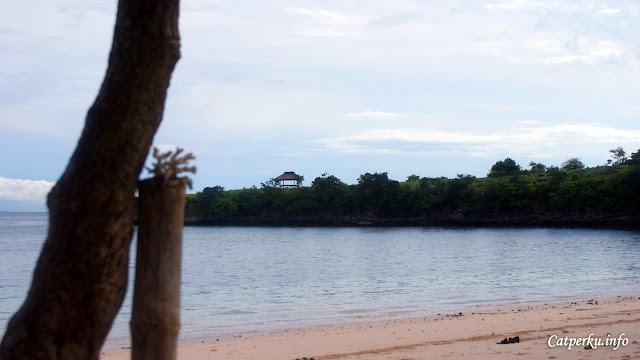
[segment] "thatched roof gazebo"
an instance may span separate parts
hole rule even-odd
[[[274,179],[279,182],[279,186],[282,188],[288,187],[289,188],[297,188],[302,182],[304,178],[304,177],[296,174],[292,171],[288,172],[285,172],[281,175]]]

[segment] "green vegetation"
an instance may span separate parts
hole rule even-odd
[[[492,167],[488,177],[498,177],[511,175],[515,175],[521,171],[521,167],[511,158],[507,158],[503,161],[499,161],[495,163]]]
[[[561,169],[564,170],[572,170],[583,169],[586,167],[579,158],[570,158],[563,163]]]
[[[450,179],[443,177],[433,178],[410,175],[404,183],[390,179],[387,173],[366,173],[360,176],[355,185],[348,185],[333,175],[323,174],[312,181],[311,186],[285,189],[279,187],[271,180],[261,184],[261,189],[256,187],[226,191],[221,186],[210,187],[187,197],[186,216],[207,222],[223,222],[230,219],[355,218],[374,217],[388,219],[411,218],[436,219],[454,219],[461,216],[466,217],[484,218],[508,215],[519,216],[526,214],[573,214],[590,215],[615,214],[636,217],[640,215],[640,155],[640,150],[627,158],[623,150],[619,148],[612,151],[611,165],[588,168],[577,158],[567,159],[560,168],[533,162],[529,164],[531,170],[524,170],[514,160],[507,158],[494,164],[485,179],[459,174],[456,178]]]

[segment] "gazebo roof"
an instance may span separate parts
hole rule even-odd
[[[281,175],[276,178],[276,180],[282,181],[283,180],[297,180],[297,174],[296,176],[295,172],[292,171],[290,172],[285,172]]]

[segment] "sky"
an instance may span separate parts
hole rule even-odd
[[[510,157],[526,169],[531,161],[560,166],[567,158],[578,157],[589,167],[603,165],[610,156],[609,150],[621,146],[630,154],[640,149],[640,5],[639,1],[450,0],[446,1],[378,0],[323,1],[291,0],[182,0],[180,22],[183,54],[173,74],[162,124],[153,141],[163,151],[183,147],[196,155],[193,193],[215,184],[230,189],[256,186],[289,170],[304,176],[304,186],[325,172],[353,185],[363,173],[388,172],[390,178],[403,181],[411,174],[428,177],[455,177],[458,173],[484,177],[495,162]],[[46,194],[61,175],[81,133],[87,111],[97,93],[105,72],[116,11],[116,1],[88,0],[25,0],[0,3],[0,211],[44,211]]]

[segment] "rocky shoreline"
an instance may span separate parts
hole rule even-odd
[[[640,229],[640,217],[626,214],[579,214],[575,213],[561,214],[556,213],[494,214],[482,216],[474,215],[466,215],[460,212],[438,216],[434,215],[418,217],[381,217],[373,215],[349,216],[302,216],[292,217],[262,216],[209,219],[192,216],[185,217],[185,225],[202,226],[330,226],[341,226],[345,227],[356,226],[388,227],[413,226],[478,227],[569,227],[615,229]]]

